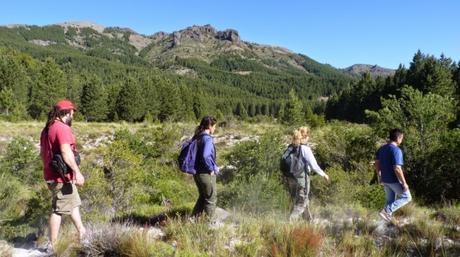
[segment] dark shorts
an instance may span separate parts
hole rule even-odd
[[[54,213],[61,215],[66,214],[64,215],[69,215],[73,209],[81,205],[81,201],[78,192],[77,188],[75,184],[69,183],[48,183],[48,187],[52,193],[52,209]]]

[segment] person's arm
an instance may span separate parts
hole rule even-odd
[[[375,173],[376,171],[377,182],[380,183],[381,183],[381,174],[380,163],[378,159],[376,159],[374,163]]]
[[[214,159],[214,154],[215,156],[214,149],[215,149],[212,140],[211,136],[203,136],[203,157],[207,170],[211,172],[218,173],[218,169]]]
[[[394,162],[393,169],[395,173],[395,174],[402,185],[403,187],[403,191],[406,192],[409,188],[405,179],[404,172],[403,174],[402,166],[404,162],[403,160],[403,156],[402,152],[398,147],[393,154],[394,158]]]
[[[402,168],[400,165],[394,165],[393,168],[396,175],[398,179],[402,185],[403,187],[403,191],[406,192],[409,188],[408,184],[406,182]]]
[[[323,177],[328,181],[329,181],[329,177],[319,166],[310,148],[310,147],[303,146],[302,148],[301,146],[302,152],[302,154],[306,160],[308,164],[313,171],[319,175]]]
[[[72,170],[75,174],[75,184],[81,187],[84,183],[84,178],[80,171],[80,170],[75,160],[75,157],[70,145],[71,144],[61,144],[60,146],[60,150],[64,161]]]

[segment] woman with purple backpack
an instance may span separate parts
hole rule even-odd
[[[216,176],[219,171],[219,169],[216,163],[216,151],[212,136],[211,136],[214,132],[216,127],[217,121],[214,117],[206,116],[201,119],[200,125],[196,129],[193,138],[198,140],[197,145],[197,151],[195,165],[196,174],[193,175],[199,194],[199,196],[192,212],[192,216],[200,216],[204,212],[211,221],[213,220],[216,207],[217,198],[216,183]]]

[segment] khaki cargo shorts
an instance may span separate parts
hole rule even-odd
[[[54,213],[61,215],[66,214],[64,215],[69,215],[73,209],[81,205],[81,200],[76,186],[72,183],[58,183],[52,182],[54,183],[48,183],[48,187],[52,193],[52,209]]]

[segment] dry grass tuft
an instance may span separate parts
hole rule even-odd
[[[171,246],[161,241],[157,241],[149,235],[148,230],[141,229],[130,225],[130,224],[115,224],[93,225],[88,225],[87,242],[83,244],[82,251],[88,256],[116,256],[139,257],[174,256],[174,248]]]
[[[274,228],[271,231],[265,230],[266,236],[270,251],[267,255],[274,257],[288,256],[292,257],[301,256],[315,256],[319,253],[323,237],[316,229],[306,224],[286,224],[285,227]]]

